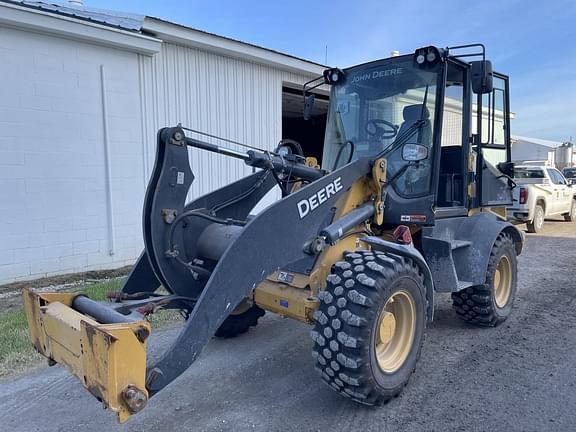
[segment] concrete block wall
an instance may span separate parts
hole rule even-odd
[[[142,248],[141,209],[145,186],[137,54],[22,30],[0,27],[0,284],[14,281],[94,269],[111,268],[133,263]],[[115,237],[115,250],[111,256],[108,232],[102,99],[100,65],[104,65],[109,129]]]
[[[163,43],[160,52],[152,57],[71,39],[0,26],[0,284],[61,274],[118,267],[134,263],[142,249],[141,215],[144,192],[154,160],[157,128],[179,123],[264,148],[273,149],[281,137],[282,117],[281,89],[284,84],[300,85],[312,78],[198,49]],[[189,195],[195,198],[251,172],[241,161],[191,149],[191,167],[197,176]],[[105,81],[113,214],[111,226],[108,213],[103,103],[100,71],[103,64]],[[258,211],[273,202],[280,194],[274,190],[261,202]],[[110,226],[114,231],[113,249],[110,240]]]

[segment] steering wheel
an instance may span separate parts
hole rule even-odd
[[[388,139],[393,138],[397,135],[399,127],[391,122],[381,119],[371,119],[366,123],[365,127],[365,131],[372,137],[380,139]]]

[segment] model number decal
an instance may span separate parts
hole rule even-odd
[[[324,187],[307,199],[301,200],[297,204],[299,215],[301,219],[308,215],[312,211],[316,209],[322,204],[327,201],[330,197],[334,195],[338,192],[343,189],[341,181],[341,177],[339,177]]]

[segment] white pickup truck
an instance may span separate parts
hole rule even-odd
[[[576,185],[571,185],[559,170],[551,167],[535,166],[525,166],[519,165],[514,168],[514,180],[518,186],[513,189],[513,206],[508,208],[508,218],[519,223],[527,223],[528,232],[536,233],[542,229],[545,218],[555,216],[564,216],[565,220],[571,222],[576,221]]]

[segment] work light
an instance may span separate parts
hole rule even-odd
[[[421,68],[425,68],[430,67],[436,64],[437,62],[442,60],[442,50],[439,49],[433,46],[428,47],[420,48],[415,51],[414,58],[415,63]]]
[[[344,72],[340,69],[336,68],[332,68],[324,71],[323,75],[326,84],[335,84],[341,81],[344,76]]]

